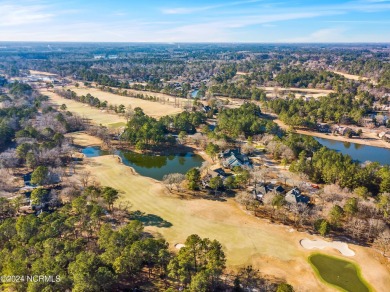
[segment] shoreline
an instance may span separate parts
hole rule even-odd
[[[390,149],[390,143],[388,143],[380,139],[372,141],[367,141],[364,139],[371,139],[369,138],[364,138],[358,139],[348,138],[340,136],[328,135],[321,133],[314,132],[310,131],[300,130],[296,130],[297,133],[310,136],[332,140],[342,142],[352,143],[357,144],[374,147],[388,149]]]
[[[390,149],[390,143],[387,142],[381,139],[374,137],[368,137],[367,132],[363,132],[363,138],[348,138],[343,136],[339,136],[306,130],[295,130],[296,133],[315,137],[327,139],[336,141],[341,142],[345,142],[352,143],[369,146],[374,147],[389,149]],[[278,119],[274,119],[276,120],[273,120],[277,125],[283,129],[288,129],[288,126]],[[374,135],[374,133],[370,133],[368,134]],[[369,141],[365,139],[373,139]]]
[[[170,152],[165,149],[159,152],[148,151],[146,152],[138,151],[134,149],[123,147],[116,150],[131,151],[135,153],[146,154],[155,153],[159,155],[181,154],[186,153],[192,153],[201,157],[205,162],[209,162],[211,167],[217,165],[204,151],[197,148],[192,145],[180,145],[177,147],[173,147]],[[99,147],[104,150],[103,143],[98,137],[92,136],[84,131],[79,131],[72,133],[68,134],[67,137],[73,139],[73,144],[79,148],[92,147]],[[155,179],[151,177],[145,176],[137,172],[136,169],[131,166],[125,164],[120,156],[116,154],[108,154],[114,157],[118,160],[118,163],[130,168],[133,174],[139,176],[146,178],[158,183],[162,183],[162,181]],[[84,159],[89,159],[86,155],[81,153]]]
[[[390,143],[383,140],[376,136],[376,134],[372,132],[367,132],[368,130],[364,128],[361,128],[363,132],[362,134],[363,138],[349,138],[342,136],[335,136],[331,134],[327,134],[313,131],[296,129],[295,133],[326,139],[342,142],[346,142],[375,147],[381,148],[390,149]],[[269,116],[268,118],[277,124],[282,129],[286,130],[290,127],[284,123],[280,120],[278,118],[274,113],[262,109],[262,113]],[[230,98],[222,97],[218,97],[219,99],[224,100],[229,99],[231,102],[229,107],[234,108],[241,106],[245,100],[239,99]],[[260,106],[262,105],[259,102],[254,103]]]

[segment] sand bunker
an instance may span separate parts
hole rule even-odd
[[[183,244],[179,244],[181,243],[177,244],[174,245],[176,249],[180,250],[182,248],[186,246]]]
[[[354,256],[355,252],[348,247],[347,243],[341,242],[339,241],[329,242],[322,240],[316,240],[302,239],[300,242],[301,246],[305,248],[306,249],[324,249],[328,247],[333,248],[339,251],[342,255],[347,256]]]

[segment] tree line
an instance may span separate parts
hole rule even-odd
[[[145,114],[142,109],[137,107],[134,110],[121,137],[124,140],[130,143],[140,150],[145,149],[149,149],[156,146],[165,145],[172,145],[176,143],[176,139],[170,133],[178,133],[182,132],[187,133],[191,133],[195,132],[195,128],[205,121],[205,114],[198,112],[183,112],[174,116],[164,116],[158,120]]]
[[[369,97],[364,97],[360,99],[356,99],[353,94],[340,94],[332,93],[327,96],[321,97],[318,99],[305,100],[301,98],[281,99],[276,99],[270,100],[265,104],[277,114],[282,121],[291,126],[311,128],[312,129],[316,128],[318,122],[328,122],[348,124],[359,124],[363,116],[364,116],[370,111],[370,107],[372,104],[372,99]]]

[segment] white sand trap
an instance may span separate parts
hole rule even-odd
[[[349,248],[347,243],[341,242],[339,241],[329,242],[322,240],[318,240],[302,239],[300,242],[301,246],[305,248],[306,249],[324,249],[328,247],[333,248],[339,251],[342,255],[347,256],[354,256],[355,252]]]
[[[183,244],[179,244],[181,243],[177,244],[174,245],[176,249],[180,250],[182,248],[186,246]]]

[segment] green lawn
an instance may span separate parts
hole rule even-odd
[[[358,266],[351,262],[345,260],[330,256],[322,254],[317,253],[309,256],[309,261],[317,273],[322,279],[324,281],[334,286],[342,291],[359,292],[367,292],[372,291],[369,286],[361,276],[360,270]]]

